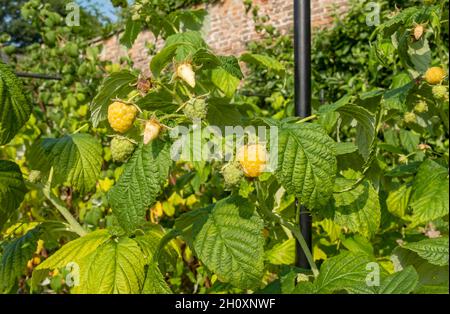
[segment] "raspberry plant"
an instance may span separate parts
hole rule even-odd
[[[304,119],[258,116],[253,105],[238,89],[245,77],[240,65],[244,63],[284,81],[290,74],[283,63],[266,54],[245,53],[238,57],[215,55],[198,32],[206,12],[185,10],[151,14],[153,32],[164,39],[164,46],[149,61],[150,78],[130,67],[123,67],[106,76],[89,104],[91,126],[64,127],[57,137],[42,136],[26,149],[26,160],[19,165],[9,160],[0,160],[0,228],[6,230],[0,266],[0,292],[11,292],[24,277],[30,292],[41,292],[48,281],[52,290],[75,293],[161,293],[184,292],[175,279],[185,267],[195,265],[205,292],[346,293],[420,293],[448,291],[448,85],[448,51],[441,43],[440,34],[448,29],[447,0],[434,5],[415,6],[399,12],[377,28],[372,37],[373,57],[380,71],[394,63],[399,67],[389,88],[373,88],[366,92],[347,95],[333,103],[317,106],[313,115]],[[232,162],[173,160],[171,150],[176,143],[169,133],[178,126],[191,126],[199,117],[203,126],[264,126],[278,128],[278,138],[263,145],[246,144]],[[30,117],[32,109],[25,89],[8,66],[0,63],[0,144],[4,145],[11,141]],[[311,210],[316,223],[313,253],[308,250],[298,228],[299,204]],[[131,47],[151,5],[140,0],[137,16],[128,20],[122,42]],[[49,213],[56,208],[55,220],[29,210],[34,222],[17,214],[17,208],[31,200],[38,201]],[[305,251],[312,271],[293,267],[296,240]],[[276,148],[278,160],[274,173],[265,172],[268,151]],[[368,266],[378,267],[379,284],[371,285]],[[96,59],[88,57],[79,67],[86,63],[96,67]],[[417,25],[427,25],[419,37]],[[256,161],[247,159],[252,152],[257,154]],[[22,168],[31,175],[23,179]]]

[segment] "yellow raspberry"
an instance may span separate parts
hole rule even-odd
[[[249,145],[246,145],[242,147],[238,153],[237,158],[241,165],[244,172],[245,176],[250,177],[258,177],[264,170],[266,166],[267,162],[267,153],[264,146],[259,144],[253,144]]]
[[[39,256],[35,256],[34,258],[33,256],[32,263],[32,264],[36,266],[40,264],[41,260]]]
[[[425,30],[423,25],[419,24],[420,25],[416,25],[413,30],[413,35],[416,41],[418,41],[422,36],[424,32],[424,30]]]
[[[440,67],[430,67],[426,72],[424,77],[427,82],[432,85],[434,85],[438,84],[445,78],[446,74],[444,70]]]
[[[137,114],[137,110],[135,106],[125,104],[121,102],[113,102],[108,108],[108,120],[111,127],[116,131],[120,133],[124,133],[132,127],[134,121]]]
[[[186,82],[187,84],[193,88],[195,87],[196,83],[195,77],[195,73],[191,64],[187,62],[186,62],[179,64],[176,68],[176,76],[180,78]]]
[[[154,118],[153,118],[146,122],[144,132],[144,144],[148,144],[159,136],[162,127],[158,120]]]

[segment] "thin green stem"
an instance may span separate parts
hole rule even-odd
[[[313,120],[317,118],[318,118],[317,114],[312,114],[314,115],[309,116],[298,121],[295,123],[303,123],[308,121]]]
[[[43,192],[45,196],[56,208],[65,219],[68,223],[72,231],[76,233],[80,236],[83,236],[87,234],[86,230],[83,228],[73,216],[68,209],[64,206],[62,202],[53,195],[51,191],[51,183],[53,175],[53,168],[51,168],[48,182],[46,184],[43,189]]]

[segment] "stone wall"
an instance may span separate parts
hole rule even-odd
[[[215,52],[219,54],[229,54],[238,55],[245,51],[247,42],[257,39],[258,35],[254,29],[254,25],[251,13],[246,14],[242,0],[223,0],[216,3],[203,6],[208,13],[203,30],[206,41]],[[138,37],[133,47],[127,51],[119,42],[120,33],[108,38],[103,41],[104,48],[101,56],[106,60],[110,60],[114,62],[118,62],[119,58],[128,54],[133,61],[136,67],[148,74],[148,57],[146,45],[147,42],[154,43],[154,37],[150,32],[144,31]],[[272,24],[279,29],[282,34],[288,33],[292,29],[293,21],[293,0],[254,0],[254,3],[260,7],[260,12],[269,16]],[[347,0],[311,0],[312,25],[314,28],[325,26],[330,23],[332,19],[331,15],[333,5],[342,10],[346,10]],[[163,43],[159,42],[156,47],[161,47]]]

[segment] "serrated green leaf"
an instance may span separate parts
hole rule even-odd
[[[448,266],[439,266],[431,264],[414,252],[400,247],[397,247],[393,252],[391,258],[392,261],[396,270],[402,270],[410,265],[414,267],[419,276],[419,283],[413,293],[433,293],[431,294],[440,293],[449,294],[449,271]]]
[[[0,231],[7,220],[11,217],[15,210],[19,207],[22,202],[27,191],[19,166],[13,162],[8,161],[0,160]]]
[[[172,60],[176,52],[178,46],[174,44],[175,45],[167,46],[165,47],[156,54],[152,59],[150,63],[150,68],[152,72],[153,75],[157,78],[158,78],[161,72]]]
[[[244,53],[240,58],[240,60],[249,63],[265,67],[270,70],[273,70],[277,72],[283,72],[285,71],[285,67],[277,60],[269,56],[265,55],[248,53]]]
[[[161,240],[165,234],[164,230],[158,225],[152,227],[145,231],[145,235],[141,236],[138,236],[134,239],[138,244],[143,252],[146,259],[149,264],[152,260],[154,255],[159,247]],[[170,244],[165,245],[160,257],[160,262],[165,268],[169,265],[175,266],[177,260],[178,254],[176,248],[176,244],[173,242],[168,243]]]
[[[449,261],[449,244],[448,237],[442,237],[436,238],[426,239],[418,242],[414,242],[408,243],[403,246],[402,247],[415,252],[421,257],[428,261],[430,264],[441,266],[448,265]]]
[[[236,77],[221,67],[215,69],[213,69],[211,73],[211,79],[214,85],[220,89],[227,97],[231,98],[234,94],[238,86],[239,86],[240,80]]]
[[[48,138],[39,141],[34,144],[30,151],[29,156],[31,168],[35,170],[40,170],[43,174],[47,175],[53,166],[54,172],[53,182],[57,184],[67,184],[71,186],[82,193],[92,190],[96,184],[97,178],[100,173],[102,162],[102,148],[99,142],[95,138],[88,134],[77,133],[77,134],[68,135],[57,139]]]
[[[274,245],[270,250],[266,251],[265,256],[269,263],[276,265],[289,265],[295,263],[296,246],[296,242],[294,238],[291,238],[281,243]]]
[[[159,269],[157,264],[152,262],[148,267],[147,274],[142,292],[144,294],[171,294],[172,292],[170,288],[164,279],[163,275]]]
[[[228,282],[238,287],[245,289],[251,289],[259,286],[261,282],[264,267],[263,266],[264,254],[263,250],[264,238],[262,234],[263,222],[256,212],[253,205],[247,200],[238,196],[233,196],[221,200],[214,204],[210,214],[204,219],[195,223],[193,229],[196,230],[193,243],[194,251],[205,266],[215,273],[221,281]]]
[[[58,268],[66,267],[70,263],[80,263],[81,259],[89,255],[97,249],[101,245],[110,239],[111,237],[110,233],[106,230],[97,230],[75,240],[69,242],[63,246],[57,251],[43,262],[36,267],[32,276],[32,285],[35,286],[41,282],[48,275],[48,271]]]
[[[241,80],[242,79],[244,78],[241,68],[239,64],[239,60],[234,56],[218,56],[218,60],[219,59],[221,63],[221,67],[229,73],[234,76]]]
[[[301,203],[310,209],[314,209],[326,203],[331,195],[333,190],[333,186],[336,170],[335,146],[334,142],[319,125],[304,123],[298,124],[289,124],[283,125],[279,131],[278,160],[278,167],[276,172],[276,176],[287,192],[298,197]]]
[[[334,223],[347,228],[351,231],[359,233],[370,239],[377,232],[381,219],[381,210],[377,192],[368,181],[360,184],[352,190],[340,193],[333,193],[333,197],[330,201],[326,209],[328,212],[327,216],[333,218]],[[352,185],[353,181],[341,178],[336,179],[336,190],[340,190]]]
[[[407,210],[412,189],[411,187],[405,184],[400,186],[397,190],[390,191],[386,201],[388,211],[394,215],[401,218],[405,216]]]
[[[137,76],[131,72],[123,70],[119,72],[113,73],[107,78],[103,82],[96,97],[92,101],[90,105],[91,115],[91,120],[94,127],[98,127],[99,123],[107,119],[107,113],[108,107],[111,103],[113,98],[125,98],[135,87],[131,85],[137,81]]]
[[[133,239],[127,238],[122,238],[111,240],[104,243],[90,254],[79,260],[80,284],[73,289],[73,293],[90,294],[136,294],[141,292],[145,274],[144,268],[145,264],[145,258],[137,243]]]
[[[16,77],[8,66],[0,62],[0,146],[7,143],[16,135],[19,130],[26,122],[28,120],[31,113],[31,106],[23,92],[22,82]]]
[[[35,252],[40,232],[39,225],[37,227],[29,231],[21,237],[13,240],[5,245],[0,262],[0,293],[9,293],[14,286],[17,279],[25,273],[27,266],[27,262],[33,257],[33,253]]]
[[[161,186],[167,178],[171,162],[170,151],[170,143],[159,140],[155,140],[147,145],[141,143],[125,166],[124,170],[116,185],[109,191],[108,196],[109,201],[113,210],[113,214],[117,217],[119,223],[127,232],[132,233],[145,222],[145,213],[148,208],[153,205],[157,197],[161,191]]]
[[[409,294],[414,290],[418,283],[419,277],[416,271],[413,266],[409,266],[404,269],[389,276],[383,279],[381,285],[377,290],[377,294]]]
[[[416,223],[426,222],[449,214],[449,187],[448,170],[444,167],[432,160],[426,160],[420,167],[413,184],[413,189],[410,204],[413,210],[413,215],[412,219]]]
[[[315,293],[330,293],[336,291],[343,290],[352,291],[353,287],[358,287],[365,284],[366,278],[370,271],[366,268],[369,263],[372,262],[371,258],[367,255],[363,253],[355,253],[343,252],[337,256],[327,259],[323,264],[320,270],[320,274],[316,279],[314,283],[315,289]]]
[[[142,22],[137,20],[138,21],[135,21],[131,18],[129,18],[126,23],[125,27],[125,31],[120,39],[120,43],[124,45],[128,48],[131,48],[132,46],[142,29]]]

